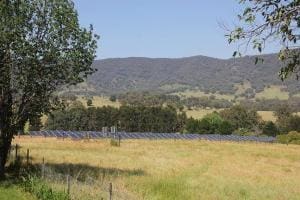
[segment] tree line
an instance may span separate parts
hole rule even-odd
[[[153,107],[139,106],[122,106],[118,108],[107,106],[97,108],[91,107],[86,108],[83,105],[77,104],[63,110],[58,110],[49,115],[46,123],[45,124],[45,129],[52,130],[96,131],[102,131],[102,127],[107,127],[116,126],[118,130],[129,132],[181,132],[184,128],[185,123],[187,118],[185,112],[178,112],[173,106],[157,106]],[[31,125],[31,130],[40,127],[38,123],[35,125]]]
[[[97,108],[93,107],[85,107],[80,102],[76,102],[62,110],[58,110],[49,115],[43,129],[52,130],[96,131],[102,131],[102,127],[107,127],[116,126],[118,130],[129,132],[174,132],[187,133],[210,134],[226,134],[249,135],[259,135],[276,136],[280,134],[286,134],[292,131],[296,131],[300,132],[300,116],[293,114],[292,108],[286,105],[277,108],[274,113],[277,119],[275,122],[271,121],[264,121],[258,114],[256,110],[250,109],[241,105],[236,105],[218,112],[214,112],[206,115],[201,119],[187,118],[186,113],[171,106],[141,106],[124,105],[119,108],[107,106]],[[40,130],[42,127],[41,120],[37,118],[30,121],[30,130]]]

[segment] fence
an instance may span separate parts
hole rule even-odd
[[[30,156],[31,152],[30,149],[24,149],[18,144],[12,146],[10,153],[10,163],[19,163],[26,172],[38,177],[39,178],[55,191],[63,191],[68,194],[71,200],[79,200],[83,199],[88,200],[118,200],[137,199],[132,195],[131,195],[121,186],[117,184],[113,184],[113,180],[118,176],[118,172],[115,172],[111,169],[106,169],[98,167],[89,166],[84,164],[70,164],[64,163],[58,164],[52,163],[48,163],[46,157],[39,161]]]

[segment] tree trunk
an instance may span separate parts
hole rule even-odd
[[[5,166],[7,161],[9,150],[11,146],[11,140],[13,139],[9,138],[3,138],[2,136],[0,143],[0,181],[5,179]]]

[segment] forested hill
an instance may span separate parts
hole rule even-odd
[[[89,78],[86,84],[82,88],[76,91],[83,91],[96,94],[105,93],[111,94],[122,93],[129,91],[151,91],[174,92],[187,89],[193,89],[197,88],[202,91],[213,92],[217,91],[223,93],[231,94],[235,93],[236,85],[240,84],[246,81],[250,82],[252,88],[255,92],[259,92],[269,85],[284,85],[292,93],[297,93],[300,88],[300,84],[293,78],[283,83],[277,76],[280,66],[276,54],[270,54],[261,56],[265,62],[255,65],[255,56],[249,56],[233,59],[219,59],[202,56],[197,56],[182,58],[171,59],[165,58],[144,58],[140,57],[120,58],[96,60],[93,65],[98,71]]]

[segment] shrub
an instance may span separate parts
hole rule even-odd
[[[224,135],[228,135],[233,133],[234,129],[231,123],[227,121],[223,121],[219,126],[218,129],[218,133]]]
[[[117,98],[115,95],[111,95],[109,99],[111,102],[116,102]]]
[[[300,116],[294,115],[292,116],[290,116],[290,118],[288,120],[289,129],[292,131],[295,131],[300,132]]]
[[[300,145],[300,133],[295,131],[292,131],[287,134],[285,135],[279,135],[276,137],[277,141],[277,142],[285,144],[296,144]]]
[[[250,130],[252,129],[259,124],[260,118],[256,111],[254,110],[249,110],[244,107],[240,105],[235,105],[237,106],[232,106],[231,108],[223,110],[220,112],[220,116],[225,120],[229,121],[233,126],[236,130],[237,129],[241,128]]]
[[[30,193],[36,196],[38,199],[43,200],[70,200],[70,198],[68,194],[64,192],[60,191],[56,191],[52,190],[49,186],[38,178],[33,176],[28,175],[27,177],[23,177],[23,180],[22,185],[25,191]]]
[[[251,136],[256,135],[256,133],[249,130],[250,129],[242,128],[238,128],[240,129],[236,129],[233,133],[234,135],[245,136]]]
[[[87,102],[87,106],[90,107],[91,107],[93,103],[92,99],[88,99]]]
[[[110,145],[115,147],[119,147],[120,146],[119,141],[115,139],[111,139],[110,141]]]
[[[219,114],[215,112],[205,116],[200,120],[198,120],[191,118],[187,120],[186,127],[187,132],[191,133],[208,134],[231,134],[233,131],[234,130],[232,125],[229,121],[223,120]]]
[[[269,122],[265,122],[267,123],[263,126],[262,131],[263,134],[269,136],[275,136],[279,134],[279,131],[276,125],[271,121],[267,121]]]

